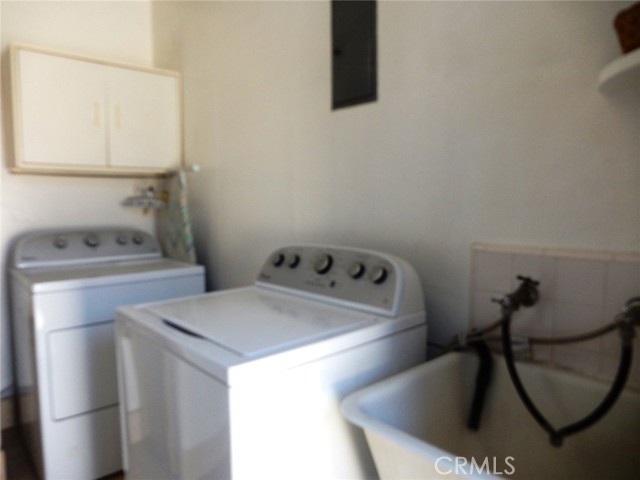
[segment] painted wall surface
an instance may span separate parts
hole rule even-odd
[[[2,115],[0,112],[0,165],[4,165],[4,136],[2,132],[4,132],[4,120]],[[0,362],[5,363],[4,355],[5,347],[4,333],[0,322]],[[2,440],[0,436],[0,477],[4,478],[5,474],[5,469],[4,452],[2,449]],[[4,287],[4,274],[0,272],[0,292]],[[0,432],[2,429],[4,423],[2,419],[2,409],[0,403]],[[0,38],[2,34],[2,9],[0,6]],[[2,369],[0,367],[0,392],[3,384],[2,380],[4,377]],[[0,207],[0,232],[2,229],[2,210]],[[2,194],[2,184],[0,181],[0,199]],[[2,85],[3,81],[0,77],[0,92],[2,89]],[[0,293],[0,304],[2,297],[2,293]]]
[[[611,20],[628,2],[378,2],[379,101],[373,103],[331,112],[330,2],[232,2],[160,2],[153,5],[156,64],[184,72],[186,152],[188,161],[200,163],[203,172],[190,177],[192,211],[198,249],[215,289],[249,284],[271,250],[289,242],[306,241],[353,245],[383,250],[402,256],[416,266],[424,285],[432,341],[444,342],[468,324],[471,245],[472,241],[639,252],[640,241],[640,89],[606,97],[597,91],[596,78],[601,68],[621,54]]]
[[[133,192],[136,181],[123,179],[85,179],[10,175],[11,147],[8,125],[7,44],[14,40],[118,60],[178,69],[184,74],[185,144],[188,161],[201,164],[202,172],[190,175],[191,205],[200,260],[207,264],[212,287],[225,288],[250,283],[269,251],[285,243],[307,241],[353,245],[389,251],[414,263],[424,284],[433,341],[443,341],[468,323],[470,248],[472,241],[639,252],[640,242],[640,90],[604,97],[596,89],[598,71],[620,53],[610,21],[628,2],[378,2],[379,102],[331,112],[330,2],[155,2],[0,2],[2,29],[3,164],[0,176],[3,262],[12,239],[22,231],[44,227],[116,223],[152,229],[152,219],[120,207],[119,202]],[[2,301],[2,388],[10,382],[6,344],[7,314]]]
[[[10,110],[8,45],[12,42],[27,43],[80,54],[144,65],[152,65],[152,35],[150,6],[149,2],[55,1],[4,1],[0,2],[1,15],[3,150],[3,162],[0,171],[2,268],[4,273],[11,243],[17,235],[28,230],[59,227],[111,225],[129,225],[153,232],[153,216],[143,216],[140,211],[121,207],[120,203],[124,198],[133,194],[140,181],[129,179],[55,177],[10,174],[8,169],[12,162],[12,148]],[[11,385],[12,380],[9,344],[9,330],[7,276],[2,277],[2,356],[1,361],[2,390]]]

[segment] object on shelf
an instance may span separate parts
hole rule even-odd
[[[602,69],[598,77],[598,86],[601,92],[606,93],[612,93],[629,89],[638,89],[640,86],[640,49],[636,49],[635,51],[621,56],[613,61]]]
[[[126,207],[132,207],[143,208],[143,213],[147,213],[149,209],[157,209],[166,208],[166,203],[157,197],[156,194],[155,187],[151,185],[141,191],[140,195],[131,196],[124,199],[122,205]]]
[[[623,53],[628,53],[636,49],[640,48],[640,2],[636,2],[629,7],[619,12],[614,21],[614,26],[616,30],[621,47]]]

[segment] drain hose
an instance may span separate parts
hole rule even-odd
[[[580,420],[559,429],[555,429],[540,412],[528,395],[519,377],[515,364],[512,346],[510,329],[511,315],[507,314],[503,318],[501,326],[502,336],[503,352],[509,374],[519,396],[530,413],[542,428],[549,434],[551,443],[555,446],[561,446],[565,437],[586,429],[602,418],[616,402],[626,383],[631,366],[633,349],[632,345],[633,327],[620,324],[622,338],[619,364],[615,378],[608,392],[600,404],[590,413]]]
[[[480,340],[470,344],[477,352],[479,360],[479,365],[476,377],[476,382],[470,411],[467,423],[468,428],[474,430],[478,430],[480,422],[481,415],[485,401],[487,389],[492,379],[493,361],[489,347],[484,341]]]

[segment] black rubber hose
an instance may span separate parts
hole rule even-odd
[[[620,359],[615,379],[609,391],[606,396],[593,412],[581,420],[557,430],[557,434],[561,441],[563,437],[576,433],[589,427],[603,417],[611,408],[614,405],[625,386],[629,373],[632,362],[633,352],[631,344],[627,342],[623,342],[620,354]]]
[[[502,327],[502,339],[505,361],[512,381],[521,399],[533,417],[550,436],[551,443],[555,446],[561,446],[565,437],[583,430],[589,427],[602,418],[614,405],[625,386],[632,361],[633,348],[631,340],[633,332],[622,332],[622,344],[619,365],[613,384],[602,402],[589,414],[577,422],[556,430],[537,409],[529,397],[521,382],[515,366],[511,342],[510,329],[510,315],[506,315]]]
[[[474,430],[478,430],[481,416],[486,396],[487,389],[491,381],[493,368],[493,361],[489,347],[484,341],[477,341],[470,344],[475,350],[478,355],[479,364],[476,376],[475,388],[467,424],[468,428]]]
[[[511,315],[505,315],[503,319],[501,331],[502,335],[503,353],[508,371],[514,386],[518,394],[528,410],[541,427],[551,435],[555,434],[555,429],[537,409],[529,397],[521,382],[515,367],[515,363],[512,349],[510,327],[511,319]]]

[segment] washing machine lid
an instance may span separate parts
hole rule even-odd
[[[285,350],[362,328],[378,322],[375,316],[289,295],[266,291],[256,287],[250,287],[241,289],[208,294],[149,306],[147,310],[159,317],[168,324],[188,333],[197,335],[239,355],[247,357],[259,356]]]

